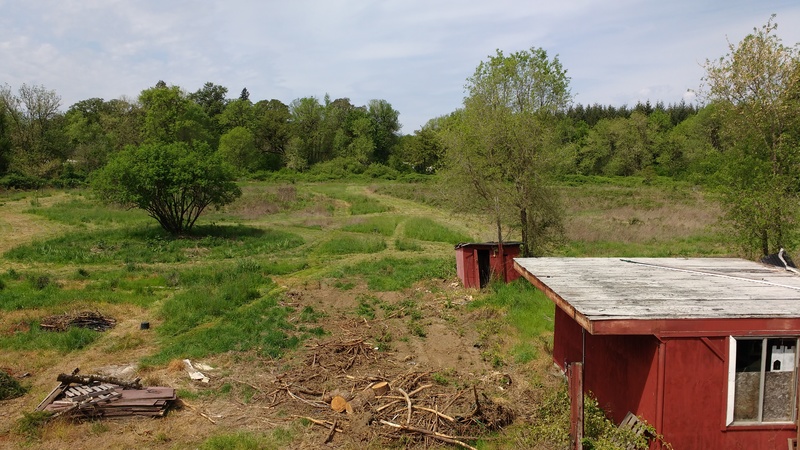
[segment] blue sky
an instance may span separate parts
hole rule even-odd
[[[42,85],[62,96],[62,110],[81,99],[134,97],[160,80],[192,92],[208,81],[227,87],[232,99],[246,86],[253,101],[276,98],[286,103],[301,97],[348,97],[355,105],[365,105],[371,99],[385,99],[399,111],[404,133],[411,133],[432,118],[450,113],[461,106],[466,81],[478,64],[499,49],[506,53],[538,47],[559,58],[570,77],[575,104],[632,105],[639,101],[674,103],[695,100],[687,90],[700,87],[705,59],[717,59],[727,53],[728,41],[736,43],[775,13],[779,35],[788,46],[800,42],[800,3],[796,0],[658,0],[545,0],[468,0],[456,1],[418,0],[299,0],[285,1],[263,0],[0,0],[0,84],[9,84],[14,91],[23,84]]]

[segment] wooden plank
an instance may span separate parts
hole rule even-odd
[[[572,448],[576,450],[582,450],[582,444],[584,429],[584,410],[583,387],[583,364],[579,362],[571,363],[568,367],[568,378],[570,401],[570,413],[571,417],[570,424],[570,433]]]
[[[58,396],[62,394],[66,387],[63,383],[59,383],[40,403],[36,408],[35,411],[44,411],[45,407],[52,403]]]

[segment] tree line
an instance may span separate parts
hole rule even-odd
[[[56,92],[41,86],[22,85],[16,92],[7,84],[0,87],[0,177],[6,177],[6,184],[44,182],[81,182],[127,146],[138,146],[148,142],[203,142],[215,149],[243,175],[284,168],[302,171],[318,163],[337,158],[348,158],[365,165],[389,163],[400,137],[399,114],[387,100],[375,99],[362,106],[353,105],[347,97],[337,99],[309,97],[299,98],[287,104],[275,99],[252,102],[246,87],[237,98],[229,99],[228,88],[209,82],[193,93],[160,81],[154,86],[142,91],[136,99],[123,98],[108,100],[93,98],[82,100],[61,111],[61,99]]]
[[[0,187],[28,187],[43,182],[66,185],[83,183],[129,148],[149,148],[152,153],[175,151],[174,143],[225,163],[235,178],[282,171],[305,172],[324,165],[341,169],[339,173],[360,173],[366,170],[392,177],[402,173],[434,174],[474,206],[478,205],[496,220],[501,241],[503,225],[520,230],[527,254],[544,254],[559,235],[561,208],[551,187],[555,178],[577,175],[668,177],[712,187],[724,195],[729,222],[735,225],[742,248],[766,254],[796,243],[796,219],[800,188],[800,63],[797,47],[785,46],[777,35],[774,17],[739,43],[731,43],[727,56],[705,61],[706,75],[698,92],[703,106],[644,102],[632,106],[574,105],[565,69],[541,47],[507,54],[499,50],[479,65],[466,84],[467,95],[461,108],[431,120],[411,134],[400,135],[399,114],[387,100],[374,100],[356,107],[347,98],[303,97],[287,104],[275,99],[252,102],[247,88],[231,100],[226,87],[209,82],[193,93],[160,81],[134,98],[80,100],[62,113],[60,96],[42,86],[0,87]]]
[[[23,85],[15,91],[7,84],[0,87],[0,184],[7,187],[31,187],[41,183],[80,184],[127,146],[137,146],[149,141],[205,142],[214,148],[244,176],[283,169],[303,172],[320,163],[335,160],[354,166],[384,165],[396,172],[437,173],[444,163],[441,130],[461,112],[433,119],[412,134],[400,135],[399,112],[386,100],[371,100],[367,105],[355,106],[348,98],[306,97],[293,100],[287,105],[278,99],[251,101],[246,87],[237,98],[228,98],[228,88],[209,82],[193,93],[161,81],[142,91],[136,99],[124,98],[108,100],[93,98],[79,101],[62,112],[59,94],[42,86]],[[563,160],[560,172],[593,175],[632,175],[651,168],[661,175],[682,176],[689,172],[689,164],[696,156],[689,145],[696,143],[686,135],[694,131],[689,125],[674,129],[698,113],[696,106],[684,104],[668,105],[645,102],[633,106],[571,105],[561,113]]]

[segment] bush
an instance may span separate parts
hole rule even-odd
[[[14,173],[12,173],[0,178],[0,187],[5,189],[28,190],[38,189],[46,185],[45,180],[37,177]]]
[[[0,400],[6,400],[16,398],[24,395],[28,390],[19,384],[17,380],[3,370],[0,370]]]

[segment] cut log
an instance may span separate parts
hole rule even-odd
[[[330,404],[332,410],[339,413],[343,412],[347,409],[348,401],[343,397],[338,395],[333,397]]]
[[[389,383],[385,381],[380,381],[382,382],[377,382],[371,385],[371,388],[374,392],[376,396],[381,396],[385,395],[390,391],[390,387]]]
[[[359,412],[363,410],[365,406],[375,399],[376,395],[375,391],[370,387],[368,387],[359,392],[355,397],[346,404],[346,410],[348,414],[353,414]]]
[[[326,393],[322,397],[322,401],[326,403],[331,403],[334,397],[338,396],[344,398],[346,402],[353,398],[353,393],[348,390],[336,389]]]

